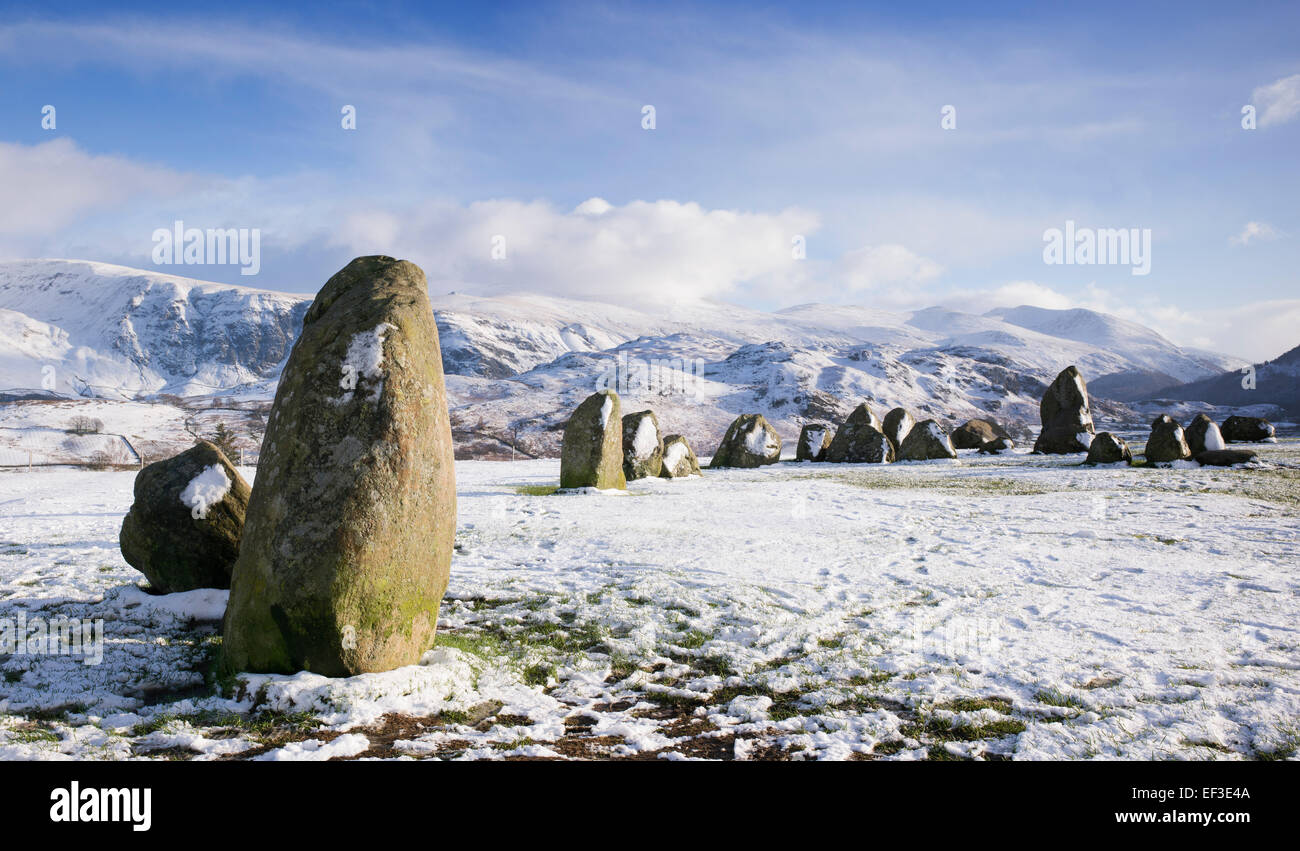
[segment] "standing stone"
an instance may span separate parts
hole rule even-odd
[[[889,411],[883,421],[881,430],[889,439],[894,446],[896,453],[916,423],[914,419],[907,410],[900,406]]]
[[[1061,372],[1046,391],[1040,405],[1041,431],[1034,445],[1033,453],[1062,454],[1086,452],[1095,432],[1086,385],[1077,367],[1072,365]]]
[[[1162,415],[1152,422],[1152,429],[1144,453],[1148,462],[1161,463],[1190,459],[1193,455],[1186,441],[1182,427],[1168,415]]]
[[[202,440],[195,446],[177,456],[148,465],[135,477],[134,501],[121,527],[119,541],[124,560],[145,575],[153,589],[164,594],[203,588],[229,589],[232,570],[239,552],[251,490],[248,484],[216,445]]]
[[[953,431],[951,437],[952,444],[957,449],[978,449],[984,444],[999,439],[1011,440],[1009,433],[997,423],[987,419],[971,419]]]
[[[761,414],[746,414],[734,419],[710,462],[710,468],[731,467],[749,468],[776,463],[780,458],[782,443],[776,431]]]
[[[664,478],[681,478],[694,475],[702,475],[701,470],[696,456],[685,437],[675,433],[664,438],[664,455],[660,475]]]
[[[1132,453],[1130,447],[1122,438],[1109,432],[1103,432],[1096,435],[1090,445],[1085,463],[1090,464],[1108,464],[1122,462],[1132,462]]]
[[[623,468],[625,479],[629,481],[642,478],[659,476],[662,466],[664,443],[660,433],[657,417],[652,411],[648,410],[622,416],[622,434]]]
[[[857,407],[837,430],[826,451],[825,460],[836,463],[889,463],[895,461],[896,449],[883,432],[883,424],[872,412],[868,404],[864,402]]]
[[[912,461],[948,458],[955,459],[957,455],[948,436],[937,422],[931,419],[917,424],[911,431],[900,448],[898,459],[902,461]]]
[[[619,397],[614,391],[606,389],[595,393],[582,402],[570,417],[564,429],[561,456],[560,486],[565,489],[591,487],[601,489],[626,489],[626,479],[623,467],[623,433]]]
[[[1189,447],[1194,457],[1205,451],[1214,451],[1226,449],[1226,445],[1219,428],[1208,415],[1201,413],[1194,418],[1185,431],[1185,436]]]
[[[1222,436],[1226,442],[1275,442],[1275,427],[1268,420],[1261,418],[1234,415],[1227,418],[1222,427]]]
[[[806,424],[802,427],[796,451],[796,461],[814,461],[819,462],[826,460],[826,451],[831,442],[831,430],[823,424]]]
[[[225,668],[232,671],[291,673],[305,670],[328,676],[349,676],[415,664],[434,643],[439,607],[447,585],[456,521],[456,499],[452,442],[437,330],[421,268],[383,255],[357,258],[327,281],[306,314],[301,333],[284,368],[269,419],[224,623]]]

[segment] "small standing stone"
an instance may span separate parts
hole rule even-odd
[[[238,556],[251,489],[235,467],[213,443],[204,441],[176,456],[150,464],[137,475],[134,484],[134,502],[124,520],[118,540],[125,561],[145,575],[153,589],[164,594],[203,588],[230,588],[232,570]]]
[[[566,489],[583,488],[626,489],[626,479],[623,467],[623,432],[619,397],[614,391],[606,389],[595,393],[582,402],[570,417],[564,429],[561,456],[560,487]]]
[[[746,414],[736,418],[729,427],[710,463],[710,468],[732,467],[751,468],[779,462],[782,447],[781,440],[775,429],[759,414]]]

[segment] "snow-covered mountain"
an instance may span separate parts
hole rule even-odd
[[[95,262],[55,260],[0,262],[0,387],[53,389],[63,393],[128,398],[143,394],[165,392],[183,396],[207,394],[242,386],[257,392],[270,392],[297,335],[310,298],[207,282]]]
[[[654,314],[615,305],[531,295],[480,297],[451,293],[430,298],[436,311],[459,451],[466,455],[509,454],[511,445],[531,456],[557,453],[560,429],[572,408],[598,387],[611,386],[623,395],[625,413],[652,406],[666,431],[683,433],[706,455],[736,413],[762,411],[789,442],[805,421],[838,421],[863,400],[883,410],[901,404],[917,415],[954,423],[983,413],[1008,422],[1036,423],[1040,394],[1061,368],[1076,363],[1089,379],[1124,386],[1132,375],[1161,375],[1187,382],[1238,367],[1237,359],[1181,348],[1142,326],[1092,311],[1007,308],[977,316],[939,308],[892,313],[861,306],[806,304],[771,313],[720,303],[696,302],[667,305]],[[45,260],[0,263],[0,387],[37,388],[51,365],[61,392],[131,397],[153,394],[210,395],[238,388],[238,394],[269,397],[310,300],[304,296],[261,291],[90,262]]]

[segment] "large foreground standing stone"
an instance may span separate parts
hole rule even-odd
[[[911,431],[900,448],[897,460],[906,461],[929,460],[946,458],[955,459],[957,455],[948,436],[937,422],[931,419],[917,424]]]
[[[1222,435],[1226,442],[1263,442],[1275,440],[1275,427],[1267,420],[1262,418],[1233,415],[1227,418],[1222,427]]]
[[[303,328],[283,371],[268,424],[224,624],[225,665],[228,670],[288,673],[306,670],[329,676],[347,676],[413,664],[433,645],[440,603],[447,585],[456,519],[453,451],[437,331],[423,272],[414,264],[382,256],[356,258],[327,282],[304,317]]]
[[[796,452],[796,461],[824,461],[826,457],[826,452],[831,442],[831,431],[827,426],[818,424],[805,424],[801,430]]]
[[[826,460],[835,463],[889,463],[895,460],[896,448],[882,431],[883,424],[872,412],[868,404],[864,402],[858,405],[836,432],[826,451]]]
[[[1152,422],[1152,429],[1144,453],[1147,462],[1162,463],[1191,459],[1192,453],[1186,441],[1182,427],[1168,415],[1162,415]]]
[[[896,451],[902,444],[916,423],[914,419],[908,411],[900,406],[889,411],[884,418],[881,430],[893,444]]]
[[[695,475],[701,475],[701,470],[696,456],[685,437],[675,433],[664,438],[664,455],[659,476],[666,478],[680,478]]]
[[[589,487],[604,489],[626,489],[626,479],[623,467],[623,433],[619,396],[612,390],[602,390],[585,399],[570,417],[564,429],[561,457],[560,486],[567,489]]]
[[[731,467],[750,468],[779,462],[782,447],[780,436],[761,414],[746,414],[739,417],[730,425],[710,463],[710,468]]]
[[[1087,451],[1095,430],[1090,411],[1090,403],[1086,385],[1077,367],[1072,365],[1061,372],[1046,391],[1040,405],[1040,417],[1042,429],[1034,445],[1033,453],[1064,454]]]
[[[664,444],[656,415],[650,410],[625,415],[622,419],[622,433],[623,467],[625,479],[629,481],[642,478],[659,476],[662,466]]]
[[[239,552],[251,488],[223,453],[213,444],[202,440],[194,447],[174,457],[148,465],[135,477],[134,502],[122,524],[119,541],[124,559],[148,578],[151,587],[163,594],[203,588],[230,588],[231,573]]]
[[[951,442],[956,449],[977,449],[987,443],[1000,439],[1012,440],[1010,434],[996,422],[983,419],[971,419],[953,431],[951,435]]]
[[[1109,432],[1102,432],[1095,436],[1089,447],[1085,463],[1090,464],[1106,464],[1132,461],[1132,450],[1122,438]]]
[[[1201,452],[1222,450],[1226,448],[1225,442],[1219,428],[1208,415],[1201,413],[1194,418],[1185,431],[1187,443],[1193,455],[1197,457]]]

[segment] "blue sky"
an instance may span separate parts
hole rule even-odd
[[[530,291],[649,307],[702,297],[772,310],[807,301],[854,303],[901,311],[940,303],[971,311],[1022,303],[1099,308],[1155,327],[1176,341],[1264,359],[1300,342],[1300,204],[1300,8],[1295,4],[850,4],[302,4],[273,11],[236,1],[215,15],[176,14],[176,4],[9,4],[0,18],[0,183],[11,196],[0,215],[0,257],[61,256],[153,268],[151,233],[181,218],[187,226],[260,228],[263,258],[258,276],[220,265],[161,267],[179,275],[309,293],[357,253],[392,253],[421,263],[435,291]],[[1057,266],[1043,263],[1043,233],[1071,219],[1081,227],[1151,229],[1151,274],[1136,277],[1126,265]],[[339,126],[344,104],[357,107],[357,130]],[[1256,106],[1258,129],[1242,130],[1240,109]],[[56,106],[56,129],[41,128],[41,107]],[[956,107],[956,129],[941,128],[943,106]],[[656,129],[642,129],[644,105],[655,106]],[[806,243],[806,260],[790,256],[795,236]],[[505,258],[491,256],[492,237],[504,238]]]

